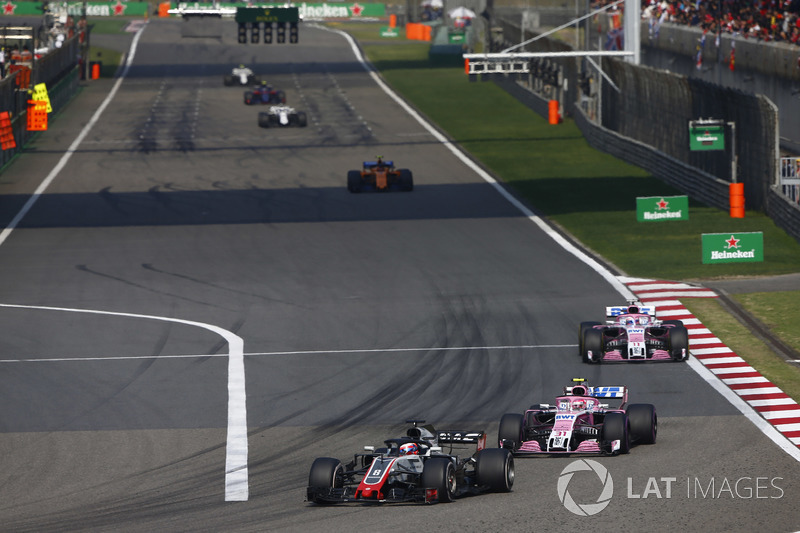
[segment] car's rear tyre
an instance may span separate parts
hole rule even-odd
[[[259,127],[267,128],[270,127],[270,117],[269,113],[263,112],[259,112],[258,117],[258,123]]]
[[[362,180],[361,173],[356,170],[352,170],[348,172],[347,181],[347,186],[348,190],[352,193],[357,193],[361,191],[362,187]]]
[[[682,321],[680,320],[676,320],[672,319],[674,320],[663,320],[661,324],[668,325],[682,326],[684,325]]]
[[[344,483],[344,470],[342,464],[338,459],[325,457],[315,459],[312,464],[309,475],[309,488],[321,489],[342,488]],[[326,503],[325,501],[318,498],[314,498],[314,503]]]
[[[494,492],[510,492],[513,486],[515,477],[514,464],[514,457],[510,450],[502,448],[488,448],[480,451],[477,456],[476,461],[476,480],[478,485],[487,487]]]
[[[251,105],[253,102],[253,92],[249,91],[248,91],[244,93],[244,103],[247,105]]]
[[[399,185],[401,190],[409,192],[413,190],[414,187],[413,182],[413,177],[412,172],[408,169],[399,169]]]
[[[600,322],[592,321],[585,321],[580,323],[579,330],[578,348],[579,348],[578,352],[580,356],[583,356],[584,350],[584,336],[586,331],[593,328],[595,326],[600,324]]]
[[[297,123],[298,127],[306,127],[307,125],[307,116],[305,112],[301,111],[297,113]]]
[[[513,452],[517,450],[522,443],[523,421],[523,415],[516,413],[507,413],[502,416],[499,426],[498,435],[498,442],[500,447],[508,447]]]
[[[451,502],[455,499],[457,486],[455,468],[452,462],[449,458],[435,457],[427,460],[424,465],[421,477],[421,484],[423,489],[437,489],[439,503],[447,503]]]
[[[676,361],[686,361],[689,357],[689,351],[688,330],[683,326],[677,326],[668,329],[669,345],[671,357]]]
[[[588,329],[584,332],[583,341],[582,359],[584,363],[599,363],[602,359],[603,342],[602,331],[595,329]]]
[[[638,443],[645,444],[655,444],[657,436],[657,416],[655,406],[651,404],[632,404],[626,409],[630,431],[631,440]]]
[[[620,440],[619,454],[627,454],[630,450],[630,435],[627,414],[614,412],[605,415],[601,435],[601,440],[607,442],[610,448],[611,441]]]

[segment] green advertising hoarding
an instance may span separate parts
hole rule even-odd
[[[125,2],[119,0],[112,2],[86,2],[86,17],[131,16],[145,16],[148,11],[149,4],[145,2]],[[14,1],[9,0],[2,4],[4,11],[4,16],[21,15],[43,15],[42,2]],[[84,15],[84,2],[66,2],[67,14],[74,17]],[[51,10],[63,4],[51,3]]]
[[[690,125],[689,133],[690,147],[690,151],[702,151],[725,150],[725,128],[724,124],[706,124],[696,123]]]
[[[747,233],[726,233],[702,234],[702,264],[708,264],[742,262],[764,262],[763,232],[749,232]]]
[[[292,8],[296,8],[301,19],[307,20],[324,19],[352,19],[384,17],[386,15],[385,4],[381,3],[363,3],[357,2],[329,3],[325,2],[319,3],[302,3],[292,3]],[[287,8],[287,3],[261,3],[257,4],[244,2],[232,2],[223,4],[225,8]],[[173,2],[172,6],[178,9],[202,10],[207,9],[218,9],[219,5],[208,2]]]
[[[637,221],[642,222],[658,221],[681,220],[689,220],[688,200],[688,196],[668,196],[664,197],[636,197],[637,213]]]

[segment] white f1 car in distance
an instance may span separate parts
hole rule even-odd
[[[297,111],[292,107],[285,105],[271,106],[268,112],[259,112],[258,117],[258,125],[263,128],[276,127],[285,127],[290,126],[303,127],[307,126],[307,117],[305,112],[301,111]]]

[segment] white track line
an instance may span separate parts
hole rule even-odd
[[[225,488],[225,501],[246,501],[249,497],[248,470],[248,451],[245,384],[242,339],[228,331],[212,325],[163,317],[73,309],[64,309],[40,307],[27,307],[32,309],[47,309],[85,313],[92,313],[171,321],[202,327],[216,332],[227,339],[229,347],[228,362],[228,423],[226,449]],[[134,59],[140,38],[147,25],[146,23],[135,34],[122,72],[109,93],[84,127],[55,166],[10,223],[0,234],[0,245],[2,245],[23,218],[63,169],[114,98],[122,83],[128,73]],[[26,307],[22,306],[4,305],[4,307]]]

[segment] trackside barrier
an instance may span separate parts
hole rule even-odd
[[[788,200],[795,204],[800,204],[800,158],[787,157],[780,159],[780,187],[783,194]]]

